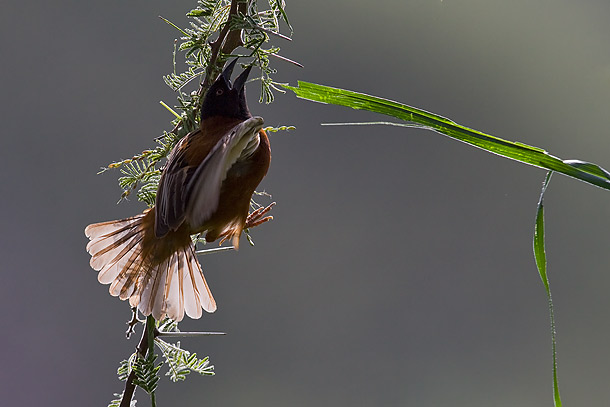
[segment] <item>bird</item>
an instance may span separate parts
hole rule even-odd
[[[91,224],[85,228],[85,235],[90,239],[86,248],[91,257],[90,266],[98,272],[98,281],[103,284],[110,284],[109,293],[127,301],[145,316],[152,315],[157,321],[167,317],[175,321],[181,321],[185,314],[194,319],[200,318],[203,310],[214,313],[217,306],[196,256],[192,235],[201,234],[207,242],[230,239],[234,247],[238,249],[240,235],[245,228],[255,226],[272,218],[263,216],[273,204],[249,214],[250,201],[255,189],[266,175],[270,165],[271,153],[269,140],[263,128],[263,119],[250,113],[246,100],[245,85],[252,66],[247,66],[231,85],[231,75],[236,64],[237,58],[227,65],[205,94],[200,108],[200,128],[188,134],[179,141],[170,153],[161,175],[154,206],[135,216],[124,219]]]

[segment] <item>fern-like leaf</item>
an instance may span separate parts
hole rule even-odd
[[[116,398],[112,400],[108,406],[109,407],[120,407],[121,402],[123,397],[123,393],[113,393]],[[130,407],[136,407],[137,400],[136,399],[132,399],[130,403]]]
[[[178,92],[190,82],[201,75],[206,72],[197,66],[190,66],[186,71],[179,74],[172,73],[163,77],[166,84],[174,91]]]
[[[156,338],[155,342],[162,352],[168,366],[168,372],[165,374],[174,382],[186,379],[186,376],[192,372],[196,372],[202,375],[207,375],[211,376],[215,374],[213,370],[215,366],[211,365],[207,356],[201,359],[197,358],[197,354],[181,348],[179,342],[172,344]]]
[[[138,357],[132,367],[135,374],[133,382],[136,386],[138,386],[151,395],[155,392],[160,378],[158,374],[162,364],[154,365],[158,356],[150,351],[146,358]]]

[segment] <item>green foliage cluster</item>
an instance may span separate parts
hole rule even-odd
[[[116,398],[112,400],[108,406],[109,407],[120,407],[123,396],[123,393],[115,393],[114,395]],[[130,401],[129,407],[136,407],[137,402],[138,401],[134,399]]]
[[[147,349],[146,356],[142,356],[137,350],[127,359],[120,362],[117,372],[118,380],[127,381],[133,372],[133,384],[141,388],[150,395],[153,401],[160,377],[160,371],[164,365],[168,366],[166,374],[172,382],[185,380],[188,374],[195,372],[205,376],[214,376],[214,366],[210,364],[209,357],[198,358],[197,354],[181,348],[180,342],[171,343],[162,339],[163,335],[168,333],[180,335],[177,322],[166,319],[160,322],[156,322],[154,327],[147,326],[144,330],[151,329],[156,332],[152,346]],[[111,401],[108,407],[118,407],[124,394],[115,394],[116,399]],[[160,351],[164,361],[157,362],[158,355],[154,350],[156,346]],[[130,401],[135,406],[135,398]]]
[[[197,354],[181,348],[180,343],[172,344],[156,338],[155,342],[162,352],[168,366],[168,372],[165,374],[174,382],[185,380],[187,375],[194,372],[204,375],[211,376],[215,374],[213,370],[215,366],[211,365],[207,356],[201,359],[197,358]]]
[[[120,169],[119,186],[123,191],[120,199],[125,199],[135,191],[138,199],[150,206],[154,205],[156,192],[162,169],[162,162],[181,138],[199,127],[199,111],[202,98],[211,80],[217,76],[227,59],[234,57],[244,57],[260,69],[260,76],[252,79],[261,82],[260,102],[270,103],[274,100],[273,91],[285,92],[271,76],[277,71],[270,66],[270,56],[288,60],[278,54],[279,48],[274,46],[264,47],[273,36],[290,39],[280,33],[282,22],[292,31],[281,0],[268,0],[265,8],[260,8],[257,1],[242,2],[244,12],[239,11],[229,18],[232,2],[228,0],[198,0],[197,7],[186,14],[190,18],[189,27],[182,28],[162,17],[162,19],[176,29],[180,35],[180,44],[174,46],[173,61],[173,72],[163,77],[164,82],[177,94],[177,104],[172,108],[162,103],[175,116],[171,123],[173,130],[164,132],[161,136],[155,139],[156,146],[127,159],[112,163],[100,170]],[[222,43],[229,31],[241,29],[240,42],[233,45],[239,47],[224,55]],[[184,69],[179,71],[176,60],[178,52],[184,52]],[[291,129],[288,125],[276,128],[267,128],[272,131]]]
[[[131,367],[135,373],[135,377],[133,383],[141,388],[149,394],[153,394],[157,387],[158,382],[160,378],[158,374],[162,364],[155,365],[157,355],[153,352],[149,352],[145,358],[139,357],[135,357],[135,363]]]

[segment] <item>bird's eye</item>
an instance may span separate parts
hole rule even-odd
[[[223,89],[217,89],[216,91],[216,95],[219,96],[220,96],[224,93]]]

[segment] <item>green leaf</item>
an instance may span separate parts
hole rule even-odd
[[[117,373],[119,380],[123,381],[127,380],[128,377],[131,371],[131,364],[134,360],[136,353],[135,353],[130,356],[129,360],[124,360],[120,362],[120,365],[118,369],[117,368]]]
[[[271,8],[279,10],[280,13],[282,17],[288,26],[289,30],[290,29],[291,33],[293,32],[293,28],[290,23],[288,19],[287,15],[284,9],[284,4],[283,0],[271,0],[269,3],[271,7]]]
[[[160,378],[158,372],[161,367],[161,364],[155,365],[157,355],[149,351],[146,358],[138,357],[133,366],[133,371],[135,372],[135,376],[133,383],[138,386],[151,395],[155,392]]]
[[[123,393],[118,394],[118,393],[113,394],[116,398],[112,400],[108,406],[109,407],[120,407],[121,401],[122,401]],[[130,403],[130,407],[136,407],[137,401],[136,399],[132,399]]]
[[[394,117],[427,129],[432,130],[447,136],[495,154],[527,164],[553,171],[558,172],[605,189],[610,189],[610,173],[599,166],[595,164],[574,160],[563,160],[549,154],[543,149],[518,142],[508,141],[458,124],[449,119],[423,110],[390,100],[361,93],[300,81],[297,87],[282,85],[283,87],[292,91],[300,98],[313,101],[344,106],[352,108],[371,111]]]
[[[564,164],[565,163],[581,170],[589,173],[596,176],[609,179],[610,177],[610,173],[601,167],[593,163],[577,160],[564,160]]]
[[[544,209],[543,198],[551,178],[553,172],[549,171],[544,182],[537,208],[533,245],[535,259],[539,274],[544,285],[548,299],[551,331],[553,370],[553,383],[554,403],[555,407],[561,407],[562,403],[560,398],[557,373],[556,340],[556,333],[553,306],[552,297],[547,272],[547,266],[545,248],[544,213]]]
[[[544,285],[548,296],[550,297],[550,291],[548,279],[546,272],[546,259],[544,235],[544,211],[543,198],[552,175],[552,171],[549,171],[544,182],[538,204],[535,225],[534,238],[533,242],[535,259],[539,274]]]
[[[186,380],[187,375],[193,371],[203,375],[212,376],[215,374],[213,370],[214,366],[210,364],[208,356],[201,359],[197,358],[197,354],[181,348],[180,343],[172,344],[164,341],[156,337],[155,342],[162,352],[168,366],[168,372],[165,374],[174,382]]]
[[[262,129],[266,132],[270,132],[275,133],[281,131],[287,131],[294,130],[297,128],[294,126],[287,125],[289,126],[284,125],[284,126],[275,127],[269,126]]]
[[[205,10],[195,9],[194,9],[189,12],[186,15],[190,17],[195,17],[206,16],[210,14]]]

